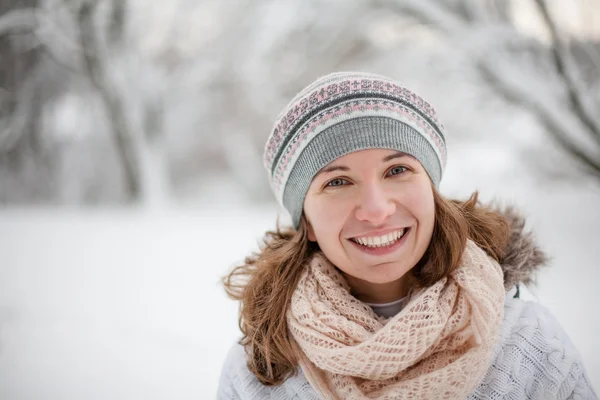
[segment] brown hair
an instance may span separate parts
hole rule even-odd
[[[240,312],[239,323],[243,336],[240,343],[245,347],[248,355],[248,367],[264,385],[279,385],[296,372],[297,365],[296,352],[287,328],[286,312],[303,269],[314,253],[320,249],[316,244],[308,240],[306,222],[303,216],[298,230],[278,228],[265,234],[262,250],[245,258],[244,264],[238,266],[228,275],[223,280],[227,294],[232,298],[240,301]],[[431,285],[451,272],[459,265],[469,237],[498,262],[501,258],[508,244],[509,230],[507,221],[501,214],[479,204],[477,191],[467,201],[445,200],[434,188],[435,214],[435,224],[430,244],[420,262],[411,270],[410,283],[413,287],[423,287]]]

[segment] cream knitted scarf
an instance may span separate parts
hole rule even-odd
[[[465,399],[481,381],[489,365],[497,335],[503,316],[503,301],[504,297],[503,276],[500,266],[472,242],[468,241],[460,266],[452,273],[431,286],[413,293],[408,303],[400,313],[388,320],[377,317],[370,307],[353,297],[345,280],[338,270],[321,255],[317,255],[306,268],[293,295],[287,318],[290,332],[298,346],[300,365],[307,379],[316,391],[326,399],[393,399],[400,398],[423,399]]]

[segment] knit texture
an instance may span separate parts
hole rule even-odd
[[[369,398],[392,399],[400,398],[445,400],[465,398],[479,383],[488,367],[502,319],[504,291],[501,267],[473,242],[468,240],[460,265],[447,277],[430,286],[415,293],[401,312],[389,320],[378,318],[372,309],[351,295],[349,286],[339,271],[322,256],[317,256],[304,271],[293,297],[287,320],[290,333],[300,347],[300,364],[309,382],[324,399],[365,399]]]
[[[560,325],[549,311],[539,304],[516,299],[511,294],[506,297],[504,304],[504,317],[498,342],[494,350],[493,361],[477,388],[466,399],[471,400],[598,400],[598,398],[590,384],[579,354]],[[251,373],[246,364],[246,355],[242,346],[236,343],[231,349],[224,364],[217,396],[218,400],[266,400],[317,400],[321,398],[311,386],[300,369],[296,375],[288,379],[281,386],[265,386]]]
[[[319,170],[336,159],[351,152],[372,148],[382,148],[400,151],[411,155],[419,160],[435,185],[439,185],[446,162],[446,149],[443,126],[438,120],[435,109],[419,96],[388,78],[379,75],[354,72],[340,72],[327,75],[318,79],[295,96],[277,118],[265,147],[264,164],[269,173],[271,186],[280,204],[288,210],[296,227],[300,219],[304,198],[312,180]]]

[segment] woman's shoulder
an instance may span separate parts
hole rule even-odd
[[[319,398],[304,377],[301,372],[287,379],[282,385],[276,386],[265,386],[258,379],[249,369],[247,365],[247,355],[243,346],[237,342],[232,345],[229,351],[222,369],[220,381],[217,396],[219,400],[260,400],[264,399],[281,400],[301,399],[316,400]]]
[[[511,339],[509,343],[515,343],[515,339],[522,338],[528,342],[540,341],[540,349],[545,349],[549,351],[555,351],[559,349],[563,352],[571,356],[579,355],[576,349],[572,343],[566,332],[550,310],[543,305],[537,302],[524,300],[507,296],[504,307],[504,321],[501,330],[501,336],[504,340]]]
[[[536,399],[596,399],[585,372],[580,355],[563,328],[547,307],[535,302],[507,297],[504,309],[505,315],[494,359],[482,383],[470,398],[473,399],[488,398],[490,393],[494,393],[498,398],[513,399],[529,398]]]

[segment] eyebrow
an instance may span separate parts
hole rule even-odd
[[[347,167],[342,165],[338,166],[333,166],[327,167],[319,171],[317,174],[318,175],[326,173],[328,173],[336,171],[347,171],[351,170]]]
[[[396,153],[389,155],[383,158],[382,162],[387,162],[397,158],[408,157],[414,158],[412,156],[406,153],[402,152],[396,152]]]
[[[337,171],[348,171],[351,169],[346,166],[342,165],[333,165],[328,167],[324,168],[317,173],[316,176],[323,174],[332,172]],[[411,157],[412,159],[412,156],[406,153],[402,152],[397,152],[395,153],[387,156],[382,159],[382,163],[388,162],[394,159],[405,157]]]

